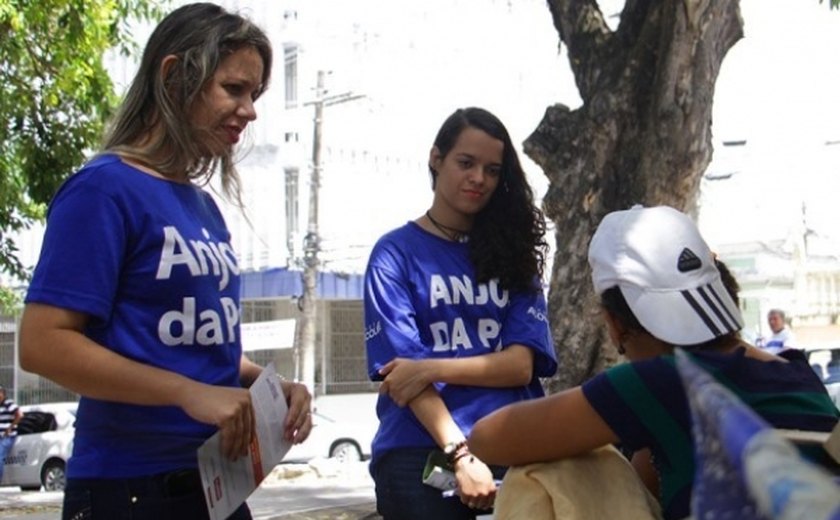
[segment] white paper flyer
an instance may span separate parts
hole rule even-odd
[[[208,439],[198,451],[198,462],[208,510],[211,520],[224,520],[240,506],[260,484],[265,477],[282,459],[292,444],[283,439],[283,424],[288,410],[280,383],[281,379],[276,372],[274,364],[270,363],[251,386],[250,391],[255,414],[256,432],[247,457],[239,457],[235,462],[221,455],[220,436],[218,432]]]

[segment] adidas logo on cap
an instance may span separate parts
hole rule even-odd
[[[684,248],[681,253],[678,259],[677,267],[680,272],[686,272],[699,269],[702,267],[702,263],[698,256],[688,248]]]
[[[618,287],[633,314],[646,331],[660,340],[673,345],[697,345],[738,330],[744,325],[740,310],[728,293],[713,262],[713,256],[696,225],[686,214],[668,206],[612,211],[603,218],[590,243],[589,256],[594,289],[600,294],[613,287]]]

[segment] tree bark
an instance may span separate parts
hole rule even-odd
[[[561,42],[567,46],[570,63],[584,104],[574,111],[560,104],[549,107],[536,130],[525,140],[524,151],[542,168],[551,182],[543,203],[547,216],[554,221],[556,246],[549,296],[549,313],[561,371],[549,384],[551,392],[575,386],[619,359],[608,339],[590,277],[587,256],[589,240],[605,213],[641,204],[646,206],[669,205],[695,215],[700,180],[712,156],[711,130],[714,87],[725,53],[743,36],[739,0],[626,0],[618,28],[610,31],[595,0],[548,0],[548,5]]]

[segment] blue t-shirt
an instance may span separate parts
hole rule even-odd
[[[85,334],[97,343],[135,361],[171,371],[208,384],[234,387],[239,385],[240,338],[239,333],[239,271],[223,217],[210,195],[195,186],[153,177],[122,162],[116,155],[99,155],[65,182],[50,205],[41,255],[25,301],[46,304],[83,313],[90,317]],[[217,428],[193,420],[177,407],[128,405],[83,397],[79,403],[73,453],[68,465],[69,478],[133,477],[197,466],[196,450]]]
[[[541,291],[512,293],[499,287],[496,281],[477,284],[466,244],[448,241],[427,232],[414,222],[409,223],[381,237],[372,251],[365,277],[365,333],[368,369],[371,380],[382,380],[377,370],[396,357],[416,359],[469,357],[489,354],[516,343],[534,349],[534,376],[527,386],[508,388],[493,388],[437,383],[436,387],[456,423],[467,436],[477,420],[507,404],[542,396],[543,391],[538,378],[555,374],[557,364],[547,320],[545,299]],[[381,396],[376,407],[380,425],[372,446],[373,465],[388,450],[407,447],[434,447],[436,443],[408,407],[399,408],[389,396]]]
[[[689,515],[691,490],[695,474],[694,450],[691,429],[690,407],[673,356],[669,355],[647,360],[617,365],[587,381],[582,388],[585,396],[595,410],[619,438],[623,446],[632,451],[650,447],[655,467],[660,477],[660,498],[664,519],[682,519]],[[790,362],[766,362],[745,356],[746,350],[742,348],[732,353],[692,352],[692,359],[706,370],[773,426],[778,428],[820,431],[831,431],[838,419],[838,410],[800,351],[787,351],[782,354]]]

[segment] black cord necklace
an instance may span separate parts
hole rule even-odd
[[[432,217],[428,209],[425,214],[431,223],[442,233],[448,238],[453,241],[463,243],[467,242],[469,238],[469,232],[441,224]]]

